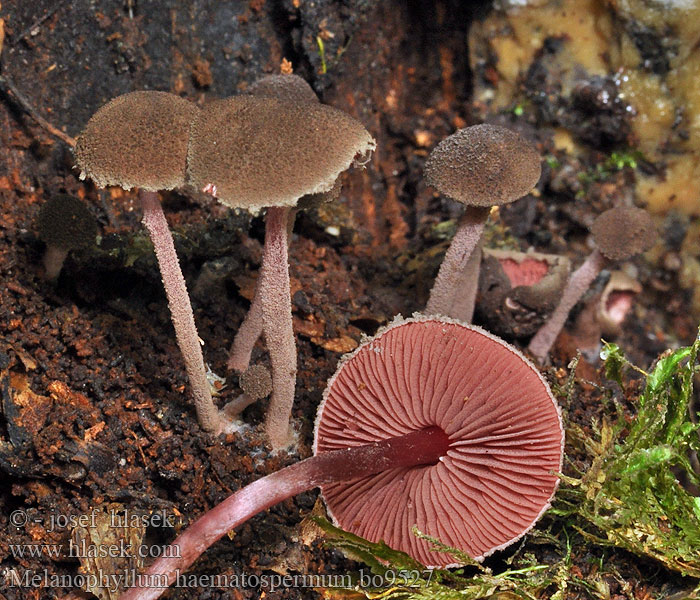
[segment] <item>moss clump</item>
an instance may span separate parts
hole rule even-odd
[[[362,570],[350,577],[349,588],[355,592],[352,598],[403,600],[458,600],[488,598],[518,598],[536,600],[546,588],[557,589],[550,598],[559,598],[570,582],[567,555],[560,562],[550,565],[538,564],[531,555],[518,558],[518,568],[508,569],[498,574],[476,562],[459,550],[445,545],[433,538],[427,536],[414,529],[414,534],[432,543],[436,554],[447,553],[469,566],[455,570],[427,568],[404,553],[392,549],[382,542],[373,543],[336,527],[318,516],[314,520],[326,534],[326,544],[341,549],[352,558],[368,564],[369,570]],[[337,589],[326,589],[323,597],[348,597]]]
[[[584,521],[581,531],[591,541],[624,548],[638,555],[651,557],[661,562],[667,567],[684,575],[700,578],[700,497],[692,496],[679,482],[677,476],[681,472],[687,481],[700,486],[700,475],[692,469],[689,458],[692,453],[700,451],[700,437],[691,412],[693,377],[698,370],[697,355],[700,344],[700,336],[692,346],[665,353],[647,376],[644,391],[636,401],[637,414],[628,423],[619,407],[616,420],[605,419],[597,426],[595,436],[591,438],[575,427],[570,430],[593,456],[590,468],[578,478],[567,478],[560,492],[569,513],[582,517]],[[625,369],[630,366],[616,345],[607,344],[603,350],[606,374],[622,385]]]

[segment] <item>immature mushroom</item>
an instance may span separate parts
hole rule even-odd
[[[467,290],[458,288],[470,257],[480,238],[491,207],[510,203],[528,193],[537,183],[541,171],[539,155],[534,147],[520,135],[503,127],[486,124],[481,124],[459,130],[440,142],[430,155],[426,163],[424,173],[427,181],[441,193],[465,205],[466,209],[459,222],[457,231],[445,256],[430,294],[425,313],[455,317],[453,306],[459,295],[470,294],[473,299],[478,277],[478,269],[473,269]],[[466,320],[471,320],[473,301],[470,306],[460,308],[460,316]]]
[[[597,247],[571,276],[562,294],[561,301],[548,320],[538,331],[532,339],[528,347],[529,352],[541,363],[546,359],[550,349],[564,325],[571,310],[587,290],[603,268],[612,262],[626,260],[649,249],[656,241],[656,232],[650,216],[645,210],[636,207],[622,206],[605,211],[596,219],[591,228],[591,233]]]
[[[213,402],[190,301],[170,232],[156,191],[173,189],[184,185],[187,153],[191,124],[200,111],[196,105],[175,95],[164,92],[142,91],[122,95],[112,100],[94,114],[77,140],[75,151],[76,161],[81,171],[81,178],[90,177],[99,187],[117,185],[125,189],[139,186],[143,212],[143,222],[149,233],[154,247],[167,297],[178,344],[184,360],[194,399],[200,426],[207,431],[218,433],[221,427],[220,415]]]
[[[376,143],[361,124],[342,111],[316,103],[291,102],[266,97],[238,96],[213,102],[204,109],[193,125],[188,156],[188,178],[192,185],[211,194],[228,206],[252,209],[267,208],[265,240],[262,265],[258,284],[265,339],[271,360],[273,391],[264,427],[274,449],[280,449],[290,442],[289,421],[294,398],[296,374],[296,351],[292,322],[287,250],[289,211],[303,195],[327,192],[332,189],[340,173],[355,163],[364,164]]]
[[[223,409],[229,418],[235,418],[249,405],[268,396],[272,391],[272,381],[269,370],[264,365],[258,364],[250,367],[240,376],[239,385],[243,393],[237,398],[228,403]]]
[[[58,277],[68,253],[72,250],[84,248],[95,243],[97,232],[97,224],[94,216],[83,202],[72,196],[65,194],[58,194],[45,203],[40,209],[37,219],[37,226],[40,239],[46,243],[46,249],[43,259],[46,279],[54,282]]]
[[[142,581],[158,581],[157,586],[128,589],[121,600],[144,600],[157,598],[179,573],[184,572],[205,549],[235,527],[262,510],[312,487],[321,486],[332,516],[341,527],[374,541],[382,540],[427,565],[454,566],[458,559],[430,551],[430,543],[411,534],[413,526],[479,560],[521,538],[547,509],[558,484],[557,472],[561,470],[564,436],[559,410],[547,384],[535,368],[514,348],[480,328],[437,317],[420,317],[405,321],[399,318],[340,362],[337,373],[330,380],[317,416],[314,456],[265,477],[240,490],[192,523],[172,544],[179,552],[167,552],[148,568]]]

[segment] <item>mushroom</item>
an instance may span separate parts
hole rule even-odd
[[[227,369],[243,372],[248,368],[254,346],[262,334],[263,324],[261,298],[258,285],[256,285],[254,296],[247,314],[238,330],[230,350],[227,365]],[[247,93],[254,96],[273,98],[294,102],[318,102],[318,98],[309,84],[299,76],[291,74],[270,75],[260,78],[248,88]],[[339,180],[330,192],[304,196],[298,200],[297,208],[304,208],[305,202],[315,202],[321,199],[325,200],[329,195],[336,194],[331,199],[336,199],[340,192]],[[290,239],[297,210],[290,208],[288,212],[288,244]]]
[[[397,319],[342,360],[335,375],[330,379],[317,415],[314,456],[269,475],[241,489],[199,518],[172,542],[178,552],[165,551],[138,580],[158,583],[126,591],[121,600],[148,600],[156,597],[211,544],[258,512],[312,487],[320,486],[333,518],[341,527],[374,541],[382,540],[428,566],[455,566],[459,559],[430,551],[430,542],[412,535],[413,527],[479,560],[521,538],[546,510],[557,487],[562,462],[564,435],[558,406],[541,374],[516,349],[480,328],[442,318],[418,316],[410,320]]]
[[[507,250],[484,249],[479,282],[479,292],[476,310],[481,321],[487,325],[488,329],[498,335],[520,337],[530,336],[542,325],[545,319],[556,307],[570,272],[570,260],[563,256],[538,253],[532,251],[522,252]]]
[[[267,97],[294,102],[318,102],[318,97],[309,84],[302,78],[289,72],[288,74],[277,74],[265,76],[255,81],[246,91],[246,93],[252,95],[260,97]]]
[[[219,412],[213,402],[190,301],[169,228],[156,192],[184,186],[188,144],[191,125],[199,111],[195,104],[170,93],[153,91],[140,91],[126,94],[111,100],[93,115],[78,138],[75,149],[75,157],[83,179],[90,177],[98,187],[116,185],[126,189],[139,186],[143,212],[143,222],[152,240],[167,298],[179,348],[182,354],[193,395],[199,423],[204,430],[218,434],[222,426]]]
[[[472,253],[479,242],[491,207],[510,203],[528,193],[536,185],[541,173],[540,158],[535,148],[520,135],[506,128],[487,124],[483,124],[461,129],[440,142],[431,153],[426,163],[424,172],[427,182],[443,194],[465,205],[466,209],[458,224],[457,231],[444,258],[430,294],[425,313],[455,317],[453,306],[460,296],[469,295],[471,299],[470,306],[460,308],[460,316],[470,322],[473,311],[473,300],[478,280],[478,269],[472,266],[469,281],[462,277]]]
[[[354,164],[364,164],[375,147],[374,140],[360,123],[341,111],[318,103],[285,101],[274,98],[251,96],[239,96],[213,102],[205,107],[193,124],[188,155],[188,180],[195,187],[211,194],[228,206],[249,209],[267,208],[263,260],[258,283],[264,334],[271,361],[273,390],[264,427],[274,449],[281,449],[291,441],[289,422],[294,398],[296,374],[296,349],[292,324],[291,300],[288,266],[288,238],[289,212],[302,196],[331,191],[340,173]]]
[[[264,365],[258,364],[250,367],[239,377],[239,385],[243,392],[240,396],[227,404],[223,409],[227,416],[232,419],[236,417],[249,405],[268,396],[272,391],[272,381],[269,370]]]
[[[632,306],[635,296],[642,291],[642,287],[638,280],[632,277],[623,271],[617,270],[611,272],[610,279],[603,290],[596,312],[596,318],[600,326],[602,334],[608,339],[618,336],[622,330],[622,325]]]
[[[571,276],[562,294],[560,302],[545,324],[539,329],[528,345],[528,350],[541,364],[546,358],[550,349],[564,325],[571,310],[591,285],[602,269],[614,262],[628,259],[651,248],[656,239],[656,232],[650,216],[644,209],[622,205],[606,211],[595,220],[591,228],[591,233],[596,247],[583,263]]]
[[[45,203],[38,212],[37,223],[39,238],[46,243],[46,250],[43,259],[46,278],[51,281],[57,280],[68,253],[72,250],[84,248],[96,243],[97,227],[96,219],[83,202],[72,196],[65,194],[58,194]]]

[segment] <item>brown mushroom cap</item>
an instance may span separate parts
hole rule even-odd
[[[319,102],[319,99],[309,84],[299,76],[292,74],[267,75],[256,81],[248,88],[247,93],[255,96],[276,98],[282,100],[297,102]],[[325,192],[304,195],[297,201],[297,208],[301,210],[308,210],[319,206],[325,203],[335,201],[340,195],[342,186],[339,177],[331,189]]]
[[[83,202],[72,196],[65,194],[58,194],[42,205],[37,217],[37,225],[39,237],[48,245],[67,250],[83,248],[95,243],[97,232],[97,224],[94,216]]]
[[[360,123],[342,111],[316,103],[301,103],[256,96],[237,96],[213,102],[205,107],[193,126],[188,155],[188,175],[190,183],[201,190],[214,190],[220,201],[232,207],[259,208],[274,206],[294,206],[302,195],[330,191],[339,175],[360,157],[366,157],[375,147],[375,141]]]
[[[608,260],[627,260],[633,256],[649,249],[655,242],[657,234],[651,217],[644,209],[628,206],[619,206],[606,211],[599,215],[591,227],[591,233],[598,249]]]
[[[484,207],[506,204],[523,196],[533,189],[539,179],[541,171],[540,156],[532,144],[515,132],[503,127],[487,124],[481,124],[461,129],[440,142],[431,153],[425,165],[424,174],[429,184],[433,186],[441,193],[466,205]]]
[[[272,379],[269,370],[264,365],[256,364],[248,368],[240,377],[239,384],[244,393],[251,399],[258,400],[267,397],[272,391]]]
[[[397,469],[350,481],[322,487],[331,515],[340,526],[372,541],[382,540],[427,565],[447,566],[456,562],[452,557],[430,551],[430,544],[412,534],[412,526],[478,559],[506,546],[525,534],[548,507],[557,485],[563,454],[563,431],[558,407],[541,375],[517,350],[480,328],[440,318],[420,316],[409,320],[398,319],[344,359],[328,384],[316,421],[315,453],[361,445],[433,426],[441,427],[452,441],[447,455],[434,465]]]
[[[75,149],[76,162],[81,171],[80,178],[90,177],[98,187],[116,185],[126,189],[137,187],[149,191],[165,190],[183,186],[185,182],[185,170],[190,127],[199,109],[196,105],[173,94],[156,91],[139,91],[126,94],[113,99],[101,108],[91,117],[82,133],[78,136]]]
[[[246,93],[256,96],[265,97],[270,97],[295,102],[317,102],[319,101],[317,96],[309,84],[302,78],[293,74],[281,74],[277,75],[269,75],[261,78],[256,81],[247,89]]]

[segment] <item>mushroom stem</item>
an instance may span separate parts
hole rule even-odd
[[[297,360],[292,318],[290,283],[288,261],[288,233],[289,207],[271,207],[267,210],[265,241],[263,251],[263,259],[258,284],[262,307],[263,332],[270,357],[272,381],[273,388],[265,422],[265,430],[274,450],[279,450],[290,442],[290,428],[289,423],[293,405],[296,379]]]
[[[222,412],[231,420],[237,419],[244,410],[250,405],[259,400],[259,398],[255,398],[243,393],[238,396],[229,402],[223,407]]]
[[[230,350],[229,358],[227,362],[227,369],[239,372],[243,372],[249,367],[253,349],[263,330],[262,305],[259,290],[259,279],[255,289],[253,299],[246,315],[237,332]]]
[[[143,211],[143,224],[147,229],[153,244],[166,294],[179,348],[182,354],[193,395],[199,424],[205,431],[219,433],[221,425],[220,415],[212,400],[211,389],[208,382],[199,338],[196,328],[190,300],[175,249],[173,239],[160,203],[157,193],[140,190],[140,195]]]
[[[452,318],[468,324],[472,323],[475,308],[482,254],[481,245],[482,240],[480,240],[468,260],[463,271],[458,279],[452,304],[449,310],[449,316]]]
[[[452,317],[451,310],[457,294],[468,294],[471,287],[476,288],[478,281],[478,268],[476,272],[476,278],[471,277],[472,281],[467,282],[464,276],[469,264],[469,260],[481,237],[490,208],[468,206],[459,222],[457,230],[444,258],[437,276],[433,285],[425,311],[425,315],[440,315]],[[469,289],[458,289],[460,282],[465,283]]]
[[[173,542],[147,570],[136,578],[135,585],[120,596],[121,600],[153,600],[159,597],[205,550],[231,530],[260,512],[288,498],[314,487],[366,477],[386,470],[436,464],[448,451],[451,443],[447,434],[440,427],[431,427],[380,442],[321,453],[266,476],[238,491],[200,517],[183,532]]]
[[[589,288],[600,272],[608,262],[598,249],[594,249],[581,266],[572,274],[563,291],[559,304],[546,322],[537,332],[528,345],[528,350],[540,364],[544,362],[551,348],[564,325],[571,310]]]
[[[262,334],[263,327],[262,307],[258,281],[255,288],[254,296],[248,311],[234,339],[227,364],[227,369],[242,372],[246,371],[249,367],[253,349],[257,341]],[[287,248],[290,242],[294,223],[298,211],[292,207],[288,212],[287,231]]]
[[[55,282],[59,276],[66,258],[70,250],[53,245],[47,244],[46,250],[43,259],[43,263],[45,270],[45,278],[49,281]]]

